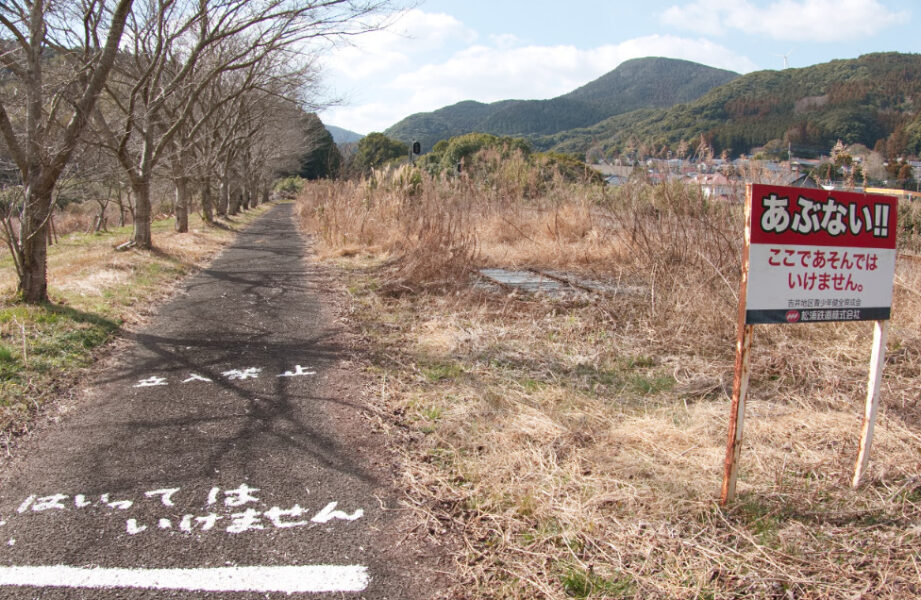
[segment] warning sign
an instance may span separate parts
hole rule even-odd
[[[897,198],[887,196],[764,185],[752,185],[749,266],[746,308],[746,323],[801,323],[835,321],[888,320],[890,315],[896,255]]]

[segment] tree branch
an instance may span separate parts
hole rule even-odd
[[[18,168],[25,178],[28,173],[28,162],[16,136],[6,110],[4,103],[0,100],[0,133],[3,137],[9,151]]]

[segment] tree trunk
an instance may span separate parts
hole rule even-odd
[[[202,181],[201,196],[202,209],[204,221],[209,224],[213,224],[214,220],[211,193],[210,180],[206,178]]]
[[[98,232],[107,231],[107,219],[106,214],[108,205],[111,201],[111,196],[107,196],[105,200],[103,201],[97,199],[99,210],[96,217],[93,229],[93,232],[98,233]]]
[[[225,174],[221,179],[219,191],[219,199],[217,212],[219,216],[226,217],[229,211],[230,197],[230,185],[227,177]]]
[[[264,204],[269,202],[270,194],[268,183],[263,183],[262,192],[262,203]]]
[[[134,227],[134,235],[133,240],[137,248],[147,250],[152,249],[151,216],[150,189],[150,181],[147,177],[142,177],[131,182],[132,191],[135,198]]]
[[[133,223],[133,214],[134,214],[132,193],[130,189],[126,190],[124,197],[122,187],[119,187],[117,191],[117,196],[116,198],[119,210],[119,226],[124,228],[128,223],[128,217],[131,217]]]
[[[258,206],[259,200],[259,196],[258,192],[259,188],[259,182],[254,178],[251,182],[249,186],[249,193],[250,207],[254,208]]]
[[[31,304],[43,303],[48,301],[47,290],[47,248],[43,231],[38,235],[34,236],[23,244],[23,275],[19,285],[19,293],[24,301]]]
[[[51,207],[51,189],[46,190],[36,183],[27,186],[23,218],[20,227],[21,255],[22,271],[18,287],[18,291],[23,301],[32,304],[44,303],[48,301],[47,290],[47,254],[48,224]]]
[[[188,182],[186,177],[178,177],[175,181],[175,205],[174,209],[175,215],[175,231],[179,233],[187,233],[189,228],[189,205]]]
[[[230,192],[230,205],[228,209],[229,215],[235,215],[239,213],[241,202],[241,194],[238,190],[234,190]]]

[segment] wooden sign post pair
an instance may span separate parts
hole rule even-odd
[[[868,462],[878,404],[892,296],[895,262],[897,199],[893,197],[780,186],[748,185],[746,195],[745,218],[745,242],[738,316],[735,370],[727,446],[720,502],[723,506],[734,499],[743,434],[744,412],[749,382],[753,331],[756,324],[781,323],[799,324],[840,321],[876,321],[866,404],[858,457],[852,482],[855,487],[859,484]]]

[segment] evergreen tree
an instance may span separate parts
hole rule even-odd
[[[373,132],[361,139],[358,143],[357,150],[352,165],[355,170],[362,173],[369,173],[371,169],[379,167],[397,158],[408,156],[409,150],[408,145],[392,139],[379,132]]]

